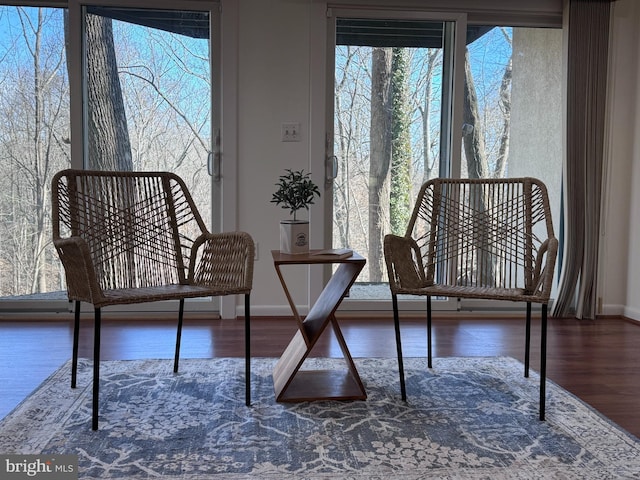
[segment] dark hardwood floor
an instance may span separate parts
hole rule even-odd
[[[550,319],[548,338],[548,378],[571,392],[634,435],[640,436],[640,323],[618,318],[603,318],[593,321],[581,321],[573,319]],[[72,321],[70,315],[62,315],[54,319],[35,321],[0,317],[0,419],[8,413],[49,375],[71,357]],[[442,316],[434,318],[434,356],[510,356],[523,361],[524,345],[524,320],[520,318],[470,318],[466,316]],[[175,320],[109,318],[105,313],[102,334],[102,359],[172,358],[175,338]],[[223,320],[210,321],[199,317],[186,317],[182,343],[182,357],[244,356],[243,321]],[[396,357],[392,319],[339,318],[347,344],[354,357]],[[295,330],[293,319],[256,317],[252,321],[252,354],[256,357],[275,357],[281,354]],[[402,318],[403,349],[406,356],[424,356],[426,349],[426,330],[422,319]],[[332,336],[324,336],[313,351],[313,355],[341,357],[341,351]],[[92,356],[92,321],[83,318],[80,345],[80,356]],[[532,368],[537,370],[539,365],[539,321],[534,319],[532,345]]]

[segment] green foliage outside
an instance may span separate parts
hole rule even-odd
[[[412,159],[411,150],[410,127],[411,115],[408,96],[407,63],[407,50],[403,48],[393,48],[392,84],[393,108],[392,135],[391,185],[390,198],[390,210],[391,232],[400,235],[404,234],[411,213],[411,165]]]

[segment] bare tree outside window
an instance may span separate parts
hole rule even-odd
[[[0,295],[4,296],[45,291],[59,288],[61,279],[53,260],[54,252],[49,248],[50,226],[50,191],[49,180],[55,171],[69,165],[68,83],[64,48],[61,10],[19,7],[0,7],[0,28],[4,41],[0,43],[0,77],[2,92],[0,96],[0,158],[3,174],[0,178],[0,235],[3,239],[3,247],[0,254]]]
[[[87,168],[126,170],[167,170],[177,172],[190,183],[191,191],[201,204],[203,216],[210,215],[211,190],[206,168],[211,139],[211,104],[208,100],[211,91],[208,30],[209,24],[206,14],[196,13],[206,26],[205,35],[194,37],[129,23],[90,13],[86,15],[87,138],[89,147]],[[4,297],[64,290],[64,280],[57,256],[50,243],[50,179],[57,170],[70,167],[69,89],[65,42],[65,9],[3,6],[0,10],[0,114],[3,121],[0,125],[0,162],[3,172],[0,182],[0,234],[4,240],[0,256],[0,296]]]
[[[86,58],[86,66],[88,129],[88,142],[89,148],[87,161],[89,169],[101,170],[132,171],[133,165],[128,125],[120,79],[114,41],[112,19],[88,13],[85,18]]]
[[[415,194],[424,181],[439,175],[443,64],[441,48],[393,47],[361,47],[346,45],[337,47],[336,62],[335,116],[336,136],[334,152],[346,167],[335,183],[334,245],[356,248],[367,256],[369,269],[359,277],[361,282],[381,282],[386,280],[383,264],[382,239],[386,233],[404,233]],[[465,61],[464,118],[465,125],[463,174],[478,178],[501,177],[507,170],[509,150],[511,79],[511,28],[494,28],[493,35],[499,35],[504,46],[499,55],[485,55],[485,62],[492,63],[491,68],[478,67],[478,62]],[[370,131],[360,128],[362,115],[370,117]],[[475,55],[477,50],[470,44],[467,56]],[[368,176],[362,177],[357,173],[368,167]],[[481,80],[479,88],[476,81],[477,75]],[[369,198],[363,205],[362,198]]]

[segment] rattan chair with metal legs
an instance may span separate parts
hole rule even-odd
[[[541,344],[539,418],[544,421],[545,413],[547,310],[552,286],[558,243],[553,231],[547,189],[543,183],[532,178],[482,180],[436,179],[426,182],[419,192],[405,236],[387,235],[384,241],[384,252],[391,290],[402,400],[406,400],[406,395],[399,315],[398,295],[418,295],[426,297],[427,321],[427,347],[428,367],[432,368],[432,297],[470,298],[522,302],[526,304],[524,375],[529,376],[532,304],[541,304]]]
[[[52,183],[53,242],[64,267],[69,299],[75,302],[75,313],[71,385],[76,387],[81,302],[91,303],[94,309],[93,396],[92,428],[97,431],[99,414],[99,380],[101,311],[107,306],[171,300],[179,300],[174,372],[178,371],[185,298],[245,295],[245,403],[250,405],[250,295],[252,288],[254,260],[254,243],[250,235],[244,232],[210,233],[204,223],[184,182],[175,174],[163,172],[116,172],[64,170],[54,176]]]

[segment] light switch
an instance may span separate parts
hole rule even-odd
[[[282,142],[297,142],[301,141],[300,137],[302,136],[300,132],[301,128],[301,124],[298,122],[283,122],[282,125]]]

